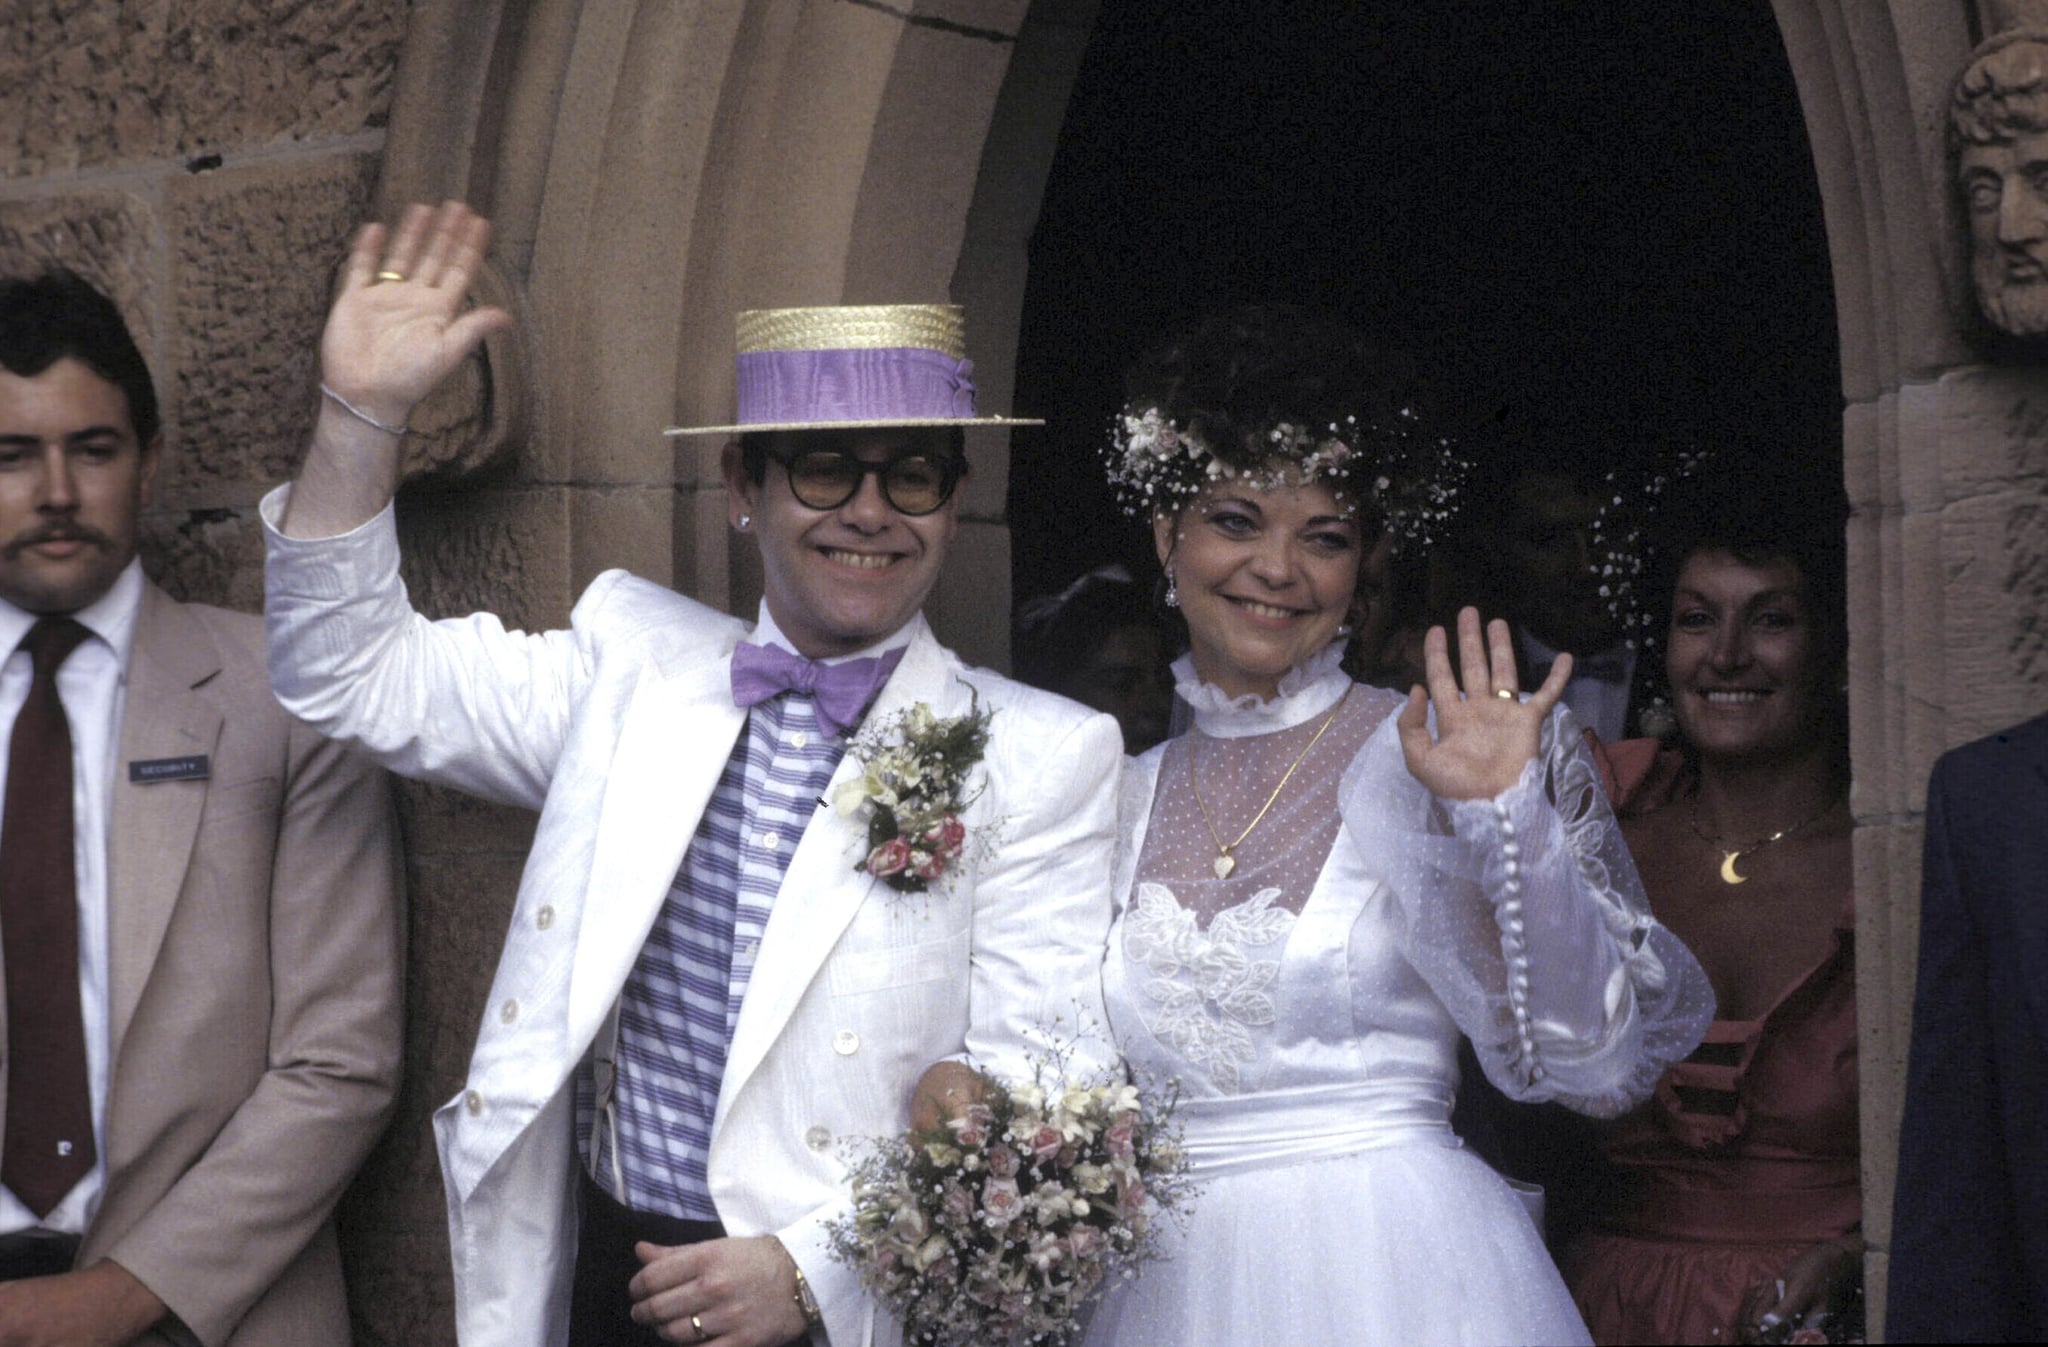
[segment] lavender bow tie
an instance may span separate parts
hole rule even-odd
[[[864,710],[900,661],[903,651],[900,647],[877,657],[847,660],[833,665],[807,659],[772,644],[741,643],[735,648],[731,668],[732,694],[737,705],[747,709],[789,690],[811,696],[818,725],[828,735],[840,735],[859,721]]]

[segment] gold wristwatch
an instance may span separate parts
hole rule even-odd
[[[821,1327],[823,1323],[822,1313],[800,1267],[795,1265],[792,1258],[792,1264],[795,1277],[795,1288],[793,1298],[804,1317],[807,1329]]]

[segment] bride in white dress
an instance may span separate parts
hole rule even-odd
[[[1460,1033],[1470,1036],[1489,1078],[1510,1096],[1611,1117],[1647,1095],[1665,1066],[1695,1045],[1712,1014],[1712,995],[1694,959],[1653,919],[1574,722],[1558,704],[1569,660],[1523,699],[1505,625],[1459,615],[1456,671],[1442,628],[1427,638],[1428,698],[1355,685],[1338,667],[1342,625],[1356,608],[1361,560],[1425,493],[1430,466],[1405,425],[1375,428],[1364,408],[1331,405],[1362,350],[1348,335],[1284,310],[1235,315],[1152,360],[1156,399],[1133,403],[1111,476],[1147,509],[1192,648],[1174,667],[1195,728],[1127,765],[1119,911],[1103,974],[1112,1032],[1139,1075],[1179,1081],[1184,1142],[1201,1189],[1184,1228],[1167,1227],[1166,1258],[1107,1293],[1085,1341],[1121,1347],[1586,1342],[1585,1330],[1521,1199],[1449,1129]]]

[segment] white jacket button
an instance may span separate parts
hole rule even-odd
[[[510,1025],[517,1019],[519,1012],[519,1005],[516,999],[507,999],[501,1007],[500,1014],[501,1021],[505,1024]]]
[[[821,1152],[827,1149],[832,1140],[832,1134],[829,1129],[822,1125],[815,1125],[808,1129],[805,1135],[805,1141],[808,1147],[814,1151]]]
[[[858,1051],[860,1044],[859,1034],[851,1029],[841,1029],[835,1033],[832,1043],[834,1051],[840,1055],[851,1055]]]
[[[550,905],[543,905],[535,913],[534,922],[536,929],[544,931],[550,929],[555,919],[555,909]]]
[[[483,1112],[484,1102],[482,1097],[476,1090],[470,1090],[465,1093],[464,1100],[464,1106],[467,1112],[473,1116],[479,1115]]]

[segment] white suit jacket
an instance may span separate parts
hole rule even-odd
[[[487,615],[431,624],[408,607],[389,511],[344,538],[311,542],[270,534],[267,617],[274,687],[289,710],[401,773],[540,811],[541,816],[464,1091],[435,1117],[451,1226],[459,1337],[469,1347],[563,1344],[575,1241],[572,1076],[621,992],[746,718],[730,697],[729,659],[745,624],[623,571],[599,576],[576,605],[568,631],[513,634]],[[863,828],[822,804],[791,858],[734,1032],[711,1137],[708,1180],[724,1226],[733,1235],[779,1234],[818,1296],[833,1347],[898,1341],[895,1321],[875,1314],[852,1272],[827,1257],[823,1224],[849,1201],[840,1143],[902,1131],[912,1084],[930,1062],[961,1053],[997,1071],[1025,1072],[1039,1047],[1102,1026],[1098,967],[1108,928],[1120,741],[1114,720],[959,662],[918,619],[913,638],[873,709],[879,717],[924,701],[940,716],[965,713],[975,697],[994,712],[981,792],[965,814],[970,836],[991,842],[946,891],[905,896],[853,868],[865,851]],[[1100,1050],[1083,1043],[1077,1067],[1099,1065]],[[856,771],[849,753],[833,784]]]

